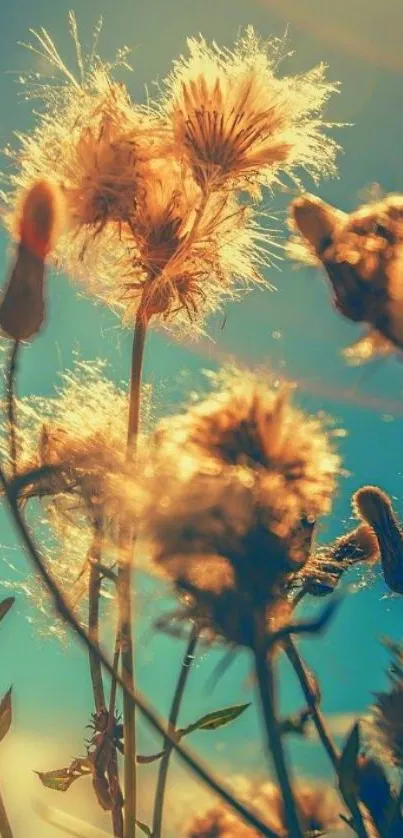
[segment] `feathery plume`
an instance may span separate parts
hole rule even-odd
[[[121,515],[120,494],[125,478],[125,466],[128,401],[127,392],[105,377],[105,363],[77,361],[73,371],[63,373],[61,386],[56,397],[47,399],[34,397],[20,399],[17,403],[18,416],[17,441],[19,452],[17,482],[33,472],[32,478],[26,481],[20,496],[22,502],[29,505],[29,512],[40,525],[47,525],[43,538],[44,552],[50,567],[73,607],[79,607],[85,594],[92,557],[92,547],[96,532],[102,531],[103,551],[102,562],[108,569],[118,558],[114,525],[117,515]],[[35,581],[23,580],[25,596],[34,601],[41,614],[48,615],[48,596]],[[145,428],[150,418],[150,391],[146,386],[143,390],[142,408]],[[5,460],[8,456],[7,429],[3,427],[0,439],[0,452]],[[57,634],[64,634],[62,621],[57,621]],[[54,634],[56,624],[52,624],[48,629]],[[34,499],[43,501],[39,506]],[[18,580],[14,585],[21,587]]]
[[[351,363],[362,363],[379,353],[383,355],[403,348],[403,286],[401,279],[403,260],[403,199],[401,195],[390,194],[381,200],[360,207],[350,214],[343,213],[310,194],[295,200],[291,206],[292,223],[301,235],[308,253],[308,258],[316,257],[325,269],[333,290],[335,307],[346,318],[354,322],[367,322],[370,327],[369,332],[356,344],[343,353]],[[290,245],[295,252],[295,236]]]
[[[175,61],[173,70],[165,81],[166,94],[162,105],[163,111],[171,122],[175,141],[191,167],[196,180],[203,189],[239,188],[259,196],[260,187],[279,183],[283,172],[296,179],[298,168],[306,168],[316,181],[322,174],[335,173],[336,143],[322,132],[327,126],[322,119],[322,109],[330,96],[339,86],[325,81],[325,65],[321,64],[303,75],[278,77],[276,73],[284,43],[279,39],[261,42],[250,25],[231,51],[206,42],[204,38],[188,38],[189,58],[182,57]]]
[[[81,281],[87,291],[122,313],[126,322],[133,323],[138,313],[147,318],[154,316],[165,323],[174,318],[177,328],[197,331],[201,319],[219,307],[223,299],[236,297],[239,290],[264,281],[259,270],[271,259],[276,243],[268,229],[258,225],[253,208],[237,204],[234,194],[206,195],[200,188],[187,164],[173,142],[171,126],[156,104],[141,105],[132,102],[124,86],[112,79],[115,68],[126,64],[126,51],[120,53],[115,64],[105,64],[95,53],[86,61],[78,41],[76,24],[73,16],[71,22],[80,73],[78,79],[68,70],[47,33],[36,33],[40,55],[51,64],[62,78],[57,85],[34,86],[33,94],[45,100],[46,107],[32,133],[20,136],[20,150],[14,153],[15,171],[10,178],[11,189],[5,199],[9,209],[9,223],[13,227],[15,210],[21,191],[39,177],[52,177],[62,190],[66,200],[68,227],[53,255],[57,266]]]
[[[316,518],[329,511],[340,462],[318,418],[307,416],[291,405],[289,387],[284,385],[277,389],[257,374],[233,370],[218,376],[216,391],[181,415],[162,421],[156,433],[150,462],[146,462],[142,488],[145,493],[142,509],[145,519],[145,532],[151,540],[154,560],[173,580],[178,590],[193,597],[220,635],[236,643],[249,645],[248,628],[253,610],[256,606],[266,608],[268,629],[274,629],[288,620],[287,584],[292,576],[308,559]]]

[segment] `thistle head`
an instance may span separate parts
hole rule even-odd
[[[277,628],[288,619],[287,588],[289,578],[308,560],[316,518],[329,511],[339,465],[339,460],[319,420],[305,415],[291,404],[289,389],[286,385],[277,389],[257,375],[233,371],[221,376],[216,392],[189,408],[187,412],[164,421],[157,430],[150,460],[145,467],[145,501],[143,509],[146,533],[151,540],[154,560],[173,580],[177,588],[199,604],[204,613],[210,613],[221,634],[241,644],[248,622],[254,608],[266,609],[268,628]],[[230,614],[235,626],[229,629]]]

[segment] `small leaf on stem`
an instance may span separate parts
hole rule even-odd
[[[340,758],[339,771],[339,784],[342,795],[347,801],[352,795],[356,797],[357,789],[357,764],[360,747],[360,739],[359,724],[357,721],[354,725],[349,734]]]
[[[12,719],[12,713],[11,696],[12,688],[10,688],[2,700],[0,704],[0,741],[4,738],[8,731],[10,727]]]
[[[0,622],[6,615],[14,603],[16,598],[12,597],[8,597],[0,602]]]
[[[147,838],[152,838],[152,832],[150,828],[144,823],[138,820],[136,820],[136,824],[143,833],[149,837]]]
[[[246,704],[231,706],[205,715],[198,720],[187,727],[178,731],[180,738],[196,730],[214,730],[230,723],[240,716],[250,705],[250,703],[246,703]]]

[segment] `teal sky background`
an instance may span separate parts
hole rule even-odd
[[[313,0],[131,0],[76,0],[75,8],[83,44],[90,44],[92,31],[100,14],[105,19],[99,52],[108,59],[122,43],[133,47],[134,73],[124,77],[132,96],[143,99],[145,85],[168,72],[171,60],[186,48],[186,37],[199,34],[230,47],[241,28],[251,22],[262,36],[282,35],[288,26],[290,46],[296,53],[287,63],[288,71],[304,71],[323,59],[329,66],[329,78],[341,81],[341,93],[330,102],[328,120],[354,124],[333,132],[345,150],[340,159],[340,179],[322,183],[317,194],[347,211],[353,208],[370,185],[377,182],[386,192],[403,190],[403,112],[401,39],[403,12],[400,0],[377,2]],[[300,382],[298,400],[307,410],[330,412],[349,433],[340,443],[349,477],[343,479],[332,516],[322,536],[335,537],[349,525],[351,492],[365,483],[377,483],[395,498],[396,510],[403,515],[402,488],[403,450],[403,367],[394,359],[358,370],[345,367],[339,351],[359,336],[356,327],[344,321],[330,308],[328,291],[318,271],[293,270],[285,261],[279,271],[269,273],[278,293],[256,291],[226,309],[225,329],[220,318],[209,324],[209,339],[188,346],[155,330],[146,349],[145,378],[154,384],[160,413],[169,410],[202,381],[201,371],[234,356],[245,362],[269,366]],[[29,807],[37,798],[91,819],[92,797],[86,780],[67,797],[42,791],[31,770],[60,767],[82,751],[82,737],[91,706],[86,657],[73,641],[66,647],[39,637],[22,594],[0,631],[0,688],[14,687],[14,727],[0,754],[0,780],[16,826],[15,838],[53,838],[55,829],[45,827]],[[390,595],[377,574],[365,589],[346,599],[325,639],[302,644],[307,658],[322,681],[324,706],[338,731],[368,706],[373,691],[382,687],[387,658],[379,641],[380,635],[403,638],[403,600]],[[19,383],[20,394],[52,395],[60,371],[70,368],[75,350],[85,359],[106,357],[113,379],[128,379],[131,337],[111,312],[78,295],[76,288],[64,277],[52,276],[49,283],[49,320],[42,334],[23,354]],[[46,27],[64,55],[74,57],[67,33],[68,0],[15,0],[0,7],[0,146],[12,140],[12,131],[28,129],[33,123],[33,105],[19,97],[18,74],[31,68],[33,56],[16,44],[27,39],[29,28]],[[163,592],[145,580],[137,596],[140,614],[137,673],[141,689],[162,713],[167,713],[182,652],[181,643],[151,633],[152,621],[169,606]],[[262,773],[264,766],[256,713],[252,707],[235,725],[216,735],[194,734],[193,746],[226,776],[250,770]],[[203,687],[220,655],[199,653],[184,707],[184,723],[219,706],[251,699],[248,656],[242,653],[211,695]],[[329,767],[314,742],[292,745],[299,775],[332,776]],[[7,582],[9,559],[23,576],[27,567],[5,513],[0,520],[4,561],[0,574]],[[284,667],[282,689],[284,712],[303,705],[293,677]],[[283,226],[289,193],[266,199]],[[194,792],[175,770],[173,786],[176,798]],[[0,234],[0,258],[4,277],[9,259],[7,236]],[[151,749],[156,743],[147,730],[142,730],[142,746]],[[144,784],[151,789],[152,769],[144,769]],[[107,816],[97,815],[99,825],[107,829]],[[150,796],[148,790],[144,797],[144,817]],[[306,189],[316,191],[306,177]]]

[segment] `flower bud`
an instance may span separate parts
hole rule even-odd
[[[384,578],[386,583],[391,590],[397,593],[403,594],[403,541],[402,532],[393,510],[391,502],[387,494],[375,486],[368,486],[360,489],[354,496],[354,503],[356,511],[373,529],[377,537],[379,545]]]
[[[0,305],[0,326],[7,335],[17,341],[28,340],[39,331],[44,319],[44,290],[45,258],[54,244],[62,224],[62,203],[60,194],[57,188],[46,181],[38,181],[26,195],[22,204],[18,225],[19,243],[16,259]]]

